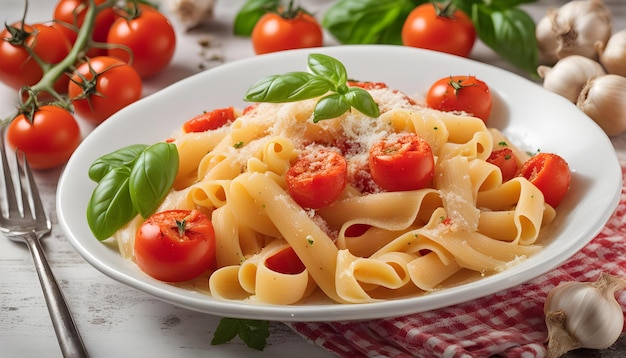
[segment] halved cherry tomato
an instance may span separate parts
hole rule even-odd
[[[517,173],[518,169],[517,161],[514,152],[509,148],[501,148],[493,151],[487,161],[488,162],[497,166],[498,166],[502,174],[502,178],[503,182],[507,181],[514,177]]]
[[[207,112],[202,113],[194,117],[183,124],[183,130],[188,133],[195,132],[203,132],[219,128],[235,120],[234,107],[226,107],[217,109]]]
[[[321,149],[308,152],[298,157],[296,161],[288,170],[286,174],[286,181],[289,194],[301,207],[316,209],[326,206],[332,203],[341,195],[347,184],[347,163],[344,157],[340,154],[334,151],[325,149]]]
[[[9,125],[7,129],[7,143],[14,149],[18,149],[25,153],[27,159],[32,169],[50,169],[65,164],[73,152],[81,142],[81,135],[79,126],[72,114],[66,110],[52,105],[46,105],[37,109],[31,121],[23,114],[15,118]]]
[[[270,270],[284,274],[298,274],[304,271],[306,268],[305,266],[295,252],[292,247],[288,247],[279,251],[265,260],[265,264]]]
[[[465,57],[468,57],[472,49],[476,39],[476,30],[470,18],[462,11],[429,2],[418,6],[411,12],[405,21],[401,33],[402,41],[403,45],[438,51]]]
[[[317,47],[321,47],[323,43],[323,34],[320,25],[314,17],[303,11],[292,11],[288,10],[280,13],[272,12],[266,13],[258,20],[253,29],[251,36],[252,45],[256,54],[261,54],[292,49]]]
[[[569,189],[571,180],[571,175],[569,167],[567,163],[563,158],[556,154],[550,153],[539,153],[532,157],[522,165],[519,175],[525,177],[543,193],[545,202],[555,208],[559,205]]]
[[[68,87],[68,96],[72,101],[76,113],[97,125],[119,110],[141,98],[143,84],[137,72],[131,66],[116,58],[105,56],[100,56],[88,60],[88,62],[81,64],[74,72]]]
[[[216,261],[216,248],[214,228],[209,218],[201,212],[196,210],[170,210],[155,213],[144,222],[137,231],[134,246],[134,252],[137,264],[142,271],[159,280],[170,282],[177,282],[190,280],[215,267]]]
[[[128,15],[132,18],[118,18],[112,25],[107,36],[107,43],[126,46],[123,48],[115,46],[108,49],[108,55],[119,58],[131,64],[143,79],[153,76],[159,72],[169,64],[174,56],[176,45],[176,37],[174,29],[170,22],[161,12],[147,5],[139,5],[136,16]]]
[[[402,191],[422,189],[431,184],[434,172],[434,157],[430,145],[417,134],[405,132],[391,135],[379,141],[370,148],[369,157],[369,167],[372,178],[382,189],[389,191]]]
[[[443,111],[462,111],[479,118],[486,122],[491,114],[492,104],[492,98],[490,90],[486,83],[478,79],[474,76],[450,76],[439,79],[429,88],[426,98],[426,103],[428,107]]]

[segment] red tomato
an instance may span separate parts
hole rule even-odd
[[[569,189],[571,180],[571,175],[569,167],[567,163],[563,158],[556,154],[548,153],[540,153],[535,155],[523,164],[519,174],[527,179],[539,189],[544,195],[545,202],[555,208],[559,205]]]
[[[476,39],[476,30],[470,18],[463,11],[453,9],[439,4],[425,3],[415,8],[409,15],[405,21],[401,33],[402,41],[403,45],[438,51],[460,56],[468,57],[472,49]]]
[[[72,101],[76,113],[82,117],[96,124],[100,123],[119,110],[141,98],[142,88],[142,82],[137,72],[130,66],[118,59],[106,56],[102,56],[93,58],[82,64],[75,70],[68,87],[68,96]]]
[[[283,249],[266,259],[265,264],[270,270],[284,274],[298,274],[304,271],[306,268],[305,266],[295,252],[292,247],[288,247]]]
[[[119,58],[131,64],[143,79],[155,75],[169,64],[174,56],[176,45],[176,38],[174,28],[166,17],[159,11],[151,7],[143,5],[139,7],[137,16],[130,18],[118,18],[110,28],[107,39],[107,43],[127,46],[131,50],[132,56],[126,49],[118,47],[109,48],[108,55]]]
[[[388,88],[387,84],[383,82],[372,82],[348,81],[348,86],[357,87],[359,87],[367,90],[378,89],[384,89]]]
[[[60,28],[71,43],[73,44],[77,37],[77,33],[83,24],[88,5],[88,0],[60,0],[55,7],[53,18],[58,23]],[[94,25],[91,38],[94,42],[101,43],[106,43],[109,30],[111,26],[117,18],[114,9],[110,7],[103,7],[95,17]],[[87,56],[92,57],[98,56],[106,54],[107,50],[103,48],[96,48],[92,47],[87,51]],[[95,0],[95,5],[100,5],[108,0]]]
[[[288,170],[286,174],[286,181],[289,194],[301,207],[316,209],[326,206],[332,203],[341,195],[347,184],[347,163],[344,157],[340,154],[331,150],[321,149],[316,151],[312,151],[300,156],[296,161]]]
[[[261,54],[286,50],[302,48],[321,47],[323,43],[323,34],[320,25],[314,17],[302,11],[297,11],[293,15],[289,10],[285,13],[279,13],[271,12],[267,13],[260,18],[254,27],[251,36],[252,45],[256,54]]]
[[[169,210],[154,214],[145,221],[137,231],[134,246],[134,252],[137,264],[141,270],[156,279],[168,282],[177,282],[190,280],[200,275],[209,269],[215,267],[216,261],[216,248],[214,228],[209,218],[198,210]]]
[[[188,133],[195,132],[203,132],[219,128],[231,122],[235,119],[234,107],[228,107],[213,110],[209,112],[205,112],[194,117],[183,124],[183,130]]]
[[[12,25],[18,36],[13,36],[6,27],[0,34],[0,81],[15,89],[36,84],[43,77],[43,70],[24,46],[31,48],[34,52],[44,63],[55,64],[63,60],[69,53],[71,45],[60,30],[54,26],[41,24],[27,25],[17,23]],[[55,84],[55,88],[61,93],[65,93],[68,78],[62,75]]]
[[[503,182],[507,181],[514,177],[517,173],[518,169],[517,162],[515,155],[511,149],[507,148],[504,148],[493,151],[487,161],[488,162],[497,166],[498,166],[502,174],[502,178]]]
[[[492,98],[490,90],[486,83],[478,79],[474,76],[452,76],[439,79],[429,88],[426,98],[426,103],[428,107],[443,111],[462,111],[479,118],[486,122],[491,114],[492,104]]]
[[[401,191],[423,189],[431,184],[434,172],[434,157],[431,148],[428,143],[415,133],[400,133],[395,135],[391,135],[379,141],[370,148],[369,157],[369,167],[372,178],[382,189],[389,191]]]
[[[12,149],[19,149],[24,152],[30,165],[34,169],[50,169],[64,164],[69,158],[81,141],[81,134],[78,124],[70,112],[57,106],[47,105],[40,108],[35,112],[32,122],[24,115],[20,115],[11,122],[7,129],[7,141]]]

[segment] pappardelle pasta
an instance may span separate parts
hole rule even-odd
[[[175,131],[170,141],[176,145],[179,155],[179,167],[173,187],[157,210],[198,210],[210,218],[215,231],[216,266],[189,284],[218,299],[251,301],[260,303],[286,305],[303,303],[310,295],[324,296],[337,303],[365,303],[424,294],[470,277],[480,277],[505,270],[541,250],[538,240],[541,230],[553,220],[556,210],[546,203],[542,192],[522,175],[503,180],[501,169],[488,159],[493,153],[505,146],[514,152],[517,166],[521,166],[530,156],[514,146],[502,133],[486,126],[483,120],[471,116],[428,109],[402,92],[382,86],[373,86],[367,90],[380,108],[380,117],[372,118],[353,109],[338,117],[314,123],[311,119],[317,99],[283,103],[256,103],[242,111],[235,111],[234,119],[217,128],[199,132]],[[397,191],[384,190],[372,178],[369,162],[371,149],[376,143],[403,133],[415,133],[431,148],[433,161],[432,177],[424,188]],[[288,191],[287,173],[298,159],[322,151],[337,153],[346,160],[346,184],[333,201],[314,208],[301,206]],[[123,256],[133,260],[136,232],[144,220],[138,216],[113,235]]]

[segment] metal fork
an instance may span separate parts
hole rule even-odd
[[[58,341],[64,357],[88,357],[79,333],[61,291],[45,256],[43,248],[39,240],[51,232],[51,223],[46,214],[42,204],[34,178],[23,153],[16,150],[16,164],[18,173],[16,190],[7,158],[4,141],[4,128],[0,128],[0,155],[5,186],[6,204],[6,213],[0,214],[0,231],[11,240],[20,241],[26,243],[32,255]],[[16,200],[19,195],[21,201]]]

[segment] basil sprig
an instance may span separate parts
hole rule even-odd
[[[150,146],[138,144],[125,147],[98,158],[89,169],[89,178],[98,183],[93,192],[88,203],[86,215],[88,224],[95,237],[99,240],[104,240],[108,238],[138,214],[145,218],[149,217],[156,209],[170,190],[178,171],[179,159],[176,144],[160,142]]]
[[[313,115],[314,122],[338,117],[353,108],[374,119],[380,115],[379,107],[372,97],[369,92],[359,87],[351,87],[347,85],[347,72],[344,66],[339,60],[324,54],[310,54],[307,61],[307,65],[310,72],[292,72],[276,75],[271,75],[261,79],[246,92],[244,100],[254,102],[285,103],[310,99],[322,96],[316,104]]]

